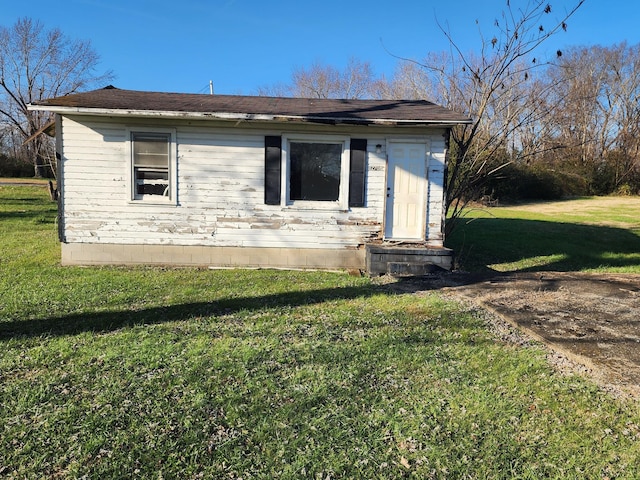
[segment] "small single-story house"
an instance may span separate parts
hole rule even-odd
[[[376,273],[420,273],[434,265],[447,269],[452,267],[452,252],[443,246],[444,196],[448,134],[453,125],[470,122],[468,118],[427,101],[313,99],[145,92],[112,87],[35,102],[28,108],[54,112],[58,164],[59,226],[63,264],[149,264],[298,269],[350,269]]]

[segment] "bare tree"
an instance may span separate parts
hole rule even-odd
[[[316,62],[307,69],[298,67],[292,74],[292,83],[288,85],[278,85],[270,87],[263,87],[257,90],[259,95],[270,95],[309,98],[342,98],[351,99],[372,98],[372,87],[375,82],[375,75],[369,62],[363,62],[351,58],[343,71],[334,67]]]
[[[400,62],[397,67],[392,78],[388,80],[384,77],[379,79],[373,83],[370,89],[374,98],[385,99],[410,100],[432,100],[431,92],[436,88],[432,84],[432,79],[426,70],[416,63],[410,62]]]
[[[556,64],[549,68],[547,77],[553,85],[553,101],[557,107],[548,121],[552,126],[553,136],[548,140],[562,147],[563,163],[575,173],[582,176],[595,193],[610,193],[626,184],[633,183],[633,177],[638,175],[640,167],[640,110],[637,105],[640,94],[640,45],[631,47],[624,43],[608,47],[598,46],[570,48]]]
[[[446,207],[454,219],[460,216],[468,202],[477,199],[484,191],[488,182],[513,162],[528,160],[540,155],[546,149],[555,149],[556,145],[547,141],[552,135],[553,124],[545,121],[558,106],[546,98],[554,95],[554,84],[545,77],[551,63],[562,56],[560,49],[552,59],[538,56],[542,44],[548,45],[552,37],[567,30],[567,21],[585,1],[580,0],[569,10],[556,14],[547,0],[528,0],[515,6],[510,0],[505,0],[505,8],[494,22],[489,37],[481,31],[479,48],[470,53],[463,52],[447,28],[440,26],[451,47],[449,51],[429,53],[423,61],[415,61],[398,57],[402,61],[391,80],[373,77],[369,64],[352,60],[344,73],[330,66],[315,64],[309,69],[300,69],[294,72],[292,85],[286,88],[287,95],[324,98],[373,98],[428,99],[471,117],[473,123],[453,128],[450,135],[449,168]]]
[[[110,72],[99,74],[95,72],[100,59],[88,41],[78,41],[69,39],[58,29],[46,30],[41,22],[27,18],[19,19],[11,28],[0,27],[0,122],[18,138],[23,141],[31,137],[51,120],[49,114],[37,111],[29,111],[26,105],[37,100],[73,93],[110,80],[114,77]],[[35,176],[43,176],[51,147],[41,135],[22,147],[22,153],[34,163]]]
[[[585,1],[578,0],[575,7],[557,17],[552,14],[552,6],[542,0],[534,0],[517,9],[507,0],[505,9],[493,25],[493,34],[488,37],[480,34],[480,50],[469,54],[462,52],[449,30],[440,26],[451,46],[451,51],[440,54],[430,54],[423,62],[415,62],[428,73],[432,96],[436,102],[470,116],[473,123],[452,128],[447,196],[447,208],[454,219],[460,215],[467,203],[480,195],[487,180],[511,162],[514,153],[521,152],[525,131],[530,135],[535,129],[525,127],[539,121],[547,113],[541,105],[531,102],[529,85],[533,84],[537,72],[550,61],[535,57],[538,48],[556,34],[567,29],[567,21]],[[535,144],[528,138],[528,144]]]

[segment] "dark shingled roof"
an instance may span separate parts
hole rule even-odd
[[[123,90],[110,86],[102,89],[34,102],[31,109],[85,113],[107,113],[113,111],[123,114],[139,115],[168,114],[179,116],[210,116],[216,118],[321,122],[325,123],[382,124],[434,124],[451,125],[470,122],[469,118],[428,101],[418,100],[366,100],[320,99],[199,94],[169,93]]]

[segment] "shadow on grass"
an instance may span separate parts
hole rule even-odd
[[[40,211],[16,211],[14,212],[0,212],[0,221],[7,220],[25,220],[40,223],[51,223],[55,222],[56,217],[56,213],[55,211],[44,213]]]
[[[0,198],[0,202],[2,202],[2,211],[0,211],[0,221],[7,220],[22,220],[37,219],[45,217],[55,220],[57,213],[57,204],[54,202],[46,202],[39,198]]]
[[[17,197],[3,198],[2,201],[4,206],[11,205],[25,206],[26,205],[33,205],[39,208],[46,208],[47,203],[44,199],[36,197],[28,196],[30,197],[25,196],[21,197]],[[55,204],[55,201],[50,203]]]
[[[0,322],[0,339],[39,337],[43,335],[52,336],[60,336],[73,335],[85,332],[105,333],[128,327],[139,325],[150,325],[176,321],[184,321],[201,317],[229,315],[239,311],[248,311],[284,307],[295,307],[318,304],[332,300],[347,300],[371,296],[381,293],[408,293],[419,288],[419,284],[408,280],[399,280],[403,287],[399,289],[382,286],[368,285],[357,287],[343,287],[282,293],[253,297],[239,297],[212,301],[153,307],[139,310],[126,310],[65,315],[58,317]]]
[[[499,273],[490,265],[514,263],[511,272],[578,271],[603,267],[640,267],[640,237],[627,229],[611,227],[514,219],[475,219],[467,224],[460,224],[449,238],[449,245],[463,261],[463,268],[481,274],[460,279],[461,284],[481,282]],[[134,310],[73,314],[48,318],[0,322],[0,340],[48,335],[55,336],[73,335],[85,332],[108,332],[130,326],[189,320],[194,318],[232,314],[239,311],[281,307],[294,307],[317,304],[331,300],[346,300],[372,296],[381,293],[412,293],[419,290],[438,289],[438,283],[426,284],[419,279],[402,279],[392,287],[369,285],[357,287],[341,287],[258,296],[244,296],[211,302],[191,303]],[[527,259],[536,259],[533,266],[517,266],[528,264]]]
[[[487,272],[496,271],[490,266],[501,264],[506,266],[504,271],[520,272],[531,271],[580,271],[601,268],[626,267],[640,267],[640,236],[628,229],[602,226],[515,219],[481,218],[464,223],[460,223],[448,238],[448,246],[454,250],[461,261],[463,269],[478,272]]]

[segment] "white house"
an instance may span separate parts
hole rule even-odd
[[[451,126],[470,122],[466,117],[426,101],[308,99],[145,92],[109,88],[39,101],[28,108],[55,113],[59,198],[59,225],[63,264],[157,264],[220,267],[245,267],[361,270],[371,273],[420,273],[434,266],[451,268],[453,252],[443,247],[444,197],[447,139]]]

